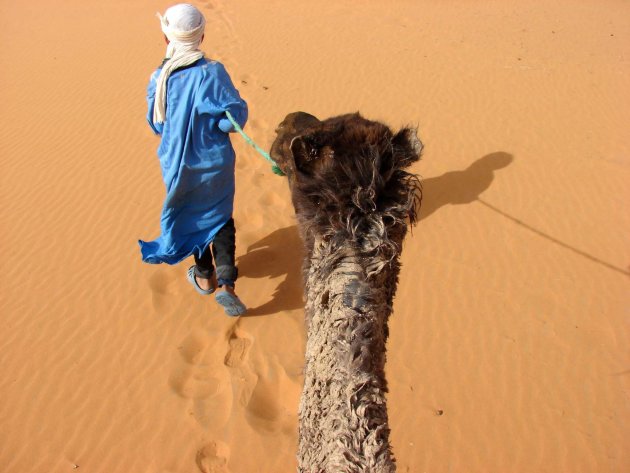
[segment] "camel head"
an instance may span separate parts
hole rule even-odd
[[[357,114],[344,115],[321,121],[308,113],[296,112],[287,116],[279,126],[270,154],[287,177],[305,251],[303,268],[306,298],[305,310],[308,335],[306,350],[305,384],[300,404],[299,456],[299,472],[324,471],[395,471],[390,449],[385,393],[387,389],[384,370],[388,318],[391,312],[400,269],[402,243],[409,225],[417,219],[421,197],[420,180],[406,169],[421,158],[422,145],[414,128],[405,128],[395,133],[384,124],[368,120]]]
[[[404,128],[395,134],[384,124],[365,119],[357,113],[339,116],[322,121],[305,112],[296,112],[288,115],[276,130],[277,136],[269,153],[287,176],[297,217],[308,233],[327,239],[358,243],[361,248],[369,250],[389,243],[400,244],[406,231],[408,221],[414,223],[418,214],[421,197],[420,183],[416,176],[404,170],[419,159],[423,146],[413,128]]]

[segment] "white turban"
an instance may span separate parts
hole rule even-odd
[[[156,82],[156,89],[153,118],[153,123],[163,123],[165,119],[167,79],[174,70],[194,63],[203,57],[204,53],[198,49],[203,37],[205,26],[205,19],[200,11],[191,4],[177,4],[167,9],[163,16],[158,13],[162,29],[169,41],[166,52],[167,61],[163,65]]]

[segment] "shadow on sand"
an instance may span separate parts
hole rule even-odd
[[[534,228],[505,212],[480,199],[479,196],[490,187],[495,177],[495,172],[508,166],[514,159],[511,154],[504,152],[496,152],[481,157],[467,168],[461,171],[452,171],[439,176],[423,180],[423,199],[420,212],[420,220],[424,220],[444,206],[469,204],[475,202],[480,203],[501,216],[549,241],[603,266],[626,275],[630,274],[627,270],[616,267]],[[273,294],[271,300],[258,307],[249,309],[247,316],[261,316],[288,310],[300,309],[304,307],[301,270],[302,260],[302,246],[297,227],[291,226],[277,230],[249,247],[247,253],[237,260],[242,275],[253,278],[278,277],[286,275]]]
[[[556,238],[522,221],[518,218],[480,198],[480,194],[487,190],[494,178],[495,171],[508,166],[513,160],[513,155],[503,152],[496,152],[483,156],[463,171],[448,172],[440,176],[423,180],[423,191],[424,195],[420,212],[420,220],[424,220],[443,206],[465,204],[476,202],[481,204],[488,209],[505,218],[522,228],[548,241],[602,266],[627,276],[630,275],[630,270],[613,265]]]
[[[249,247],[246,253],[238,258],[239,271],[242,276],[252,278],[274,278],[286,275],[283,280],[277,287],[269,301],[260,306],[248,309],[247,316],[262,316],[288,310],[300,309],[304,307],[301,269],[302,265],[303,249],[297,226],[289,226],[275,231]],[[462,204],[474,202],[479,195],[489,187],[494,177],[494,171],[508,165],[513,159],[510,154],[499,152],[484,156],[463,171],[449,172],[441,176],[423,180],[424,196],[419,219],[424,219],[446,204]]]
[[[304,308],[302,281],[302,243],[296,226],[289,226],[275,231],[254,244],[249,246],[246,254],[238,258],[239,271],[243,276],[251,278],[275,278],[283,275],[287,275],[273,293],[271,300],[258,307],[248,309],[247,316],[259,316],[272,314],[282,311]]]
[[[495,171],[509,165],[513,160],[513,155],[503,152],[496,152],[484,156],[480,158],[463,171],[451,171],[437,177],[422,180],[423,192],[423,198],[420,213],[420,220],[424,220],[445,205],[455,205],[468,204],[476,201],[480,194],[489,188],[494,178]]]

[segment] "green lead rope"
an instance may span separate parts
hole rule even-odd
[[[272,164],[272,172],[280,176],[284,176],[285,175],[268,153],[263,150],[248,136],[245,133],[230,113],[229,111],[225,111],[226,115],[229,120],[232,124],[237,132],[244,138],[246,142],[250,145],[260,154],[268,161]]]

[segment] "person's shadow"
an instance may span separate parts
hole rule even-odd
[[[423,198],[420,210],[420,220],[424,220],[440,208],[448,204],[455,205],[468,204],[477,200],[481,193],[488,189],[494,178],[495,171],[509,165],[513,160],[513,156],[505,152],[494,152],[480,158],[464,170],[448,172],[439,176],[422,180]]]
[[[302,271],[303,247],[296,225],[277,230],[247,248],[247,253],[238,258],[239,272],[245,277],[258,278],[286,276],[273,293],[271,300],[258,307],[248,309],[247,316],[261,316],[288,310],[304,308]],[[513,156],[504,152],[496,152],[482,157],[473,163],[466,170],[448,172],[440,176],[423,180],[423,198],[420,213],[420,220],[423,220],[443,206],[449,204],[466,204],[474,202],[491,184],[494,178],[494,172],[512,163]]]
[[[255,243],[249,246],[246,253],[238,258],[239,271],[243,276],[254,278],[276,277],[286,274],[286,276],[273,293],[271,300],[258,307],[248,309],[246,316],[258,316],[271,314],[283,311],[304,308],[303,296],[302,275],[303,246],[296,225],[277,230]]]

